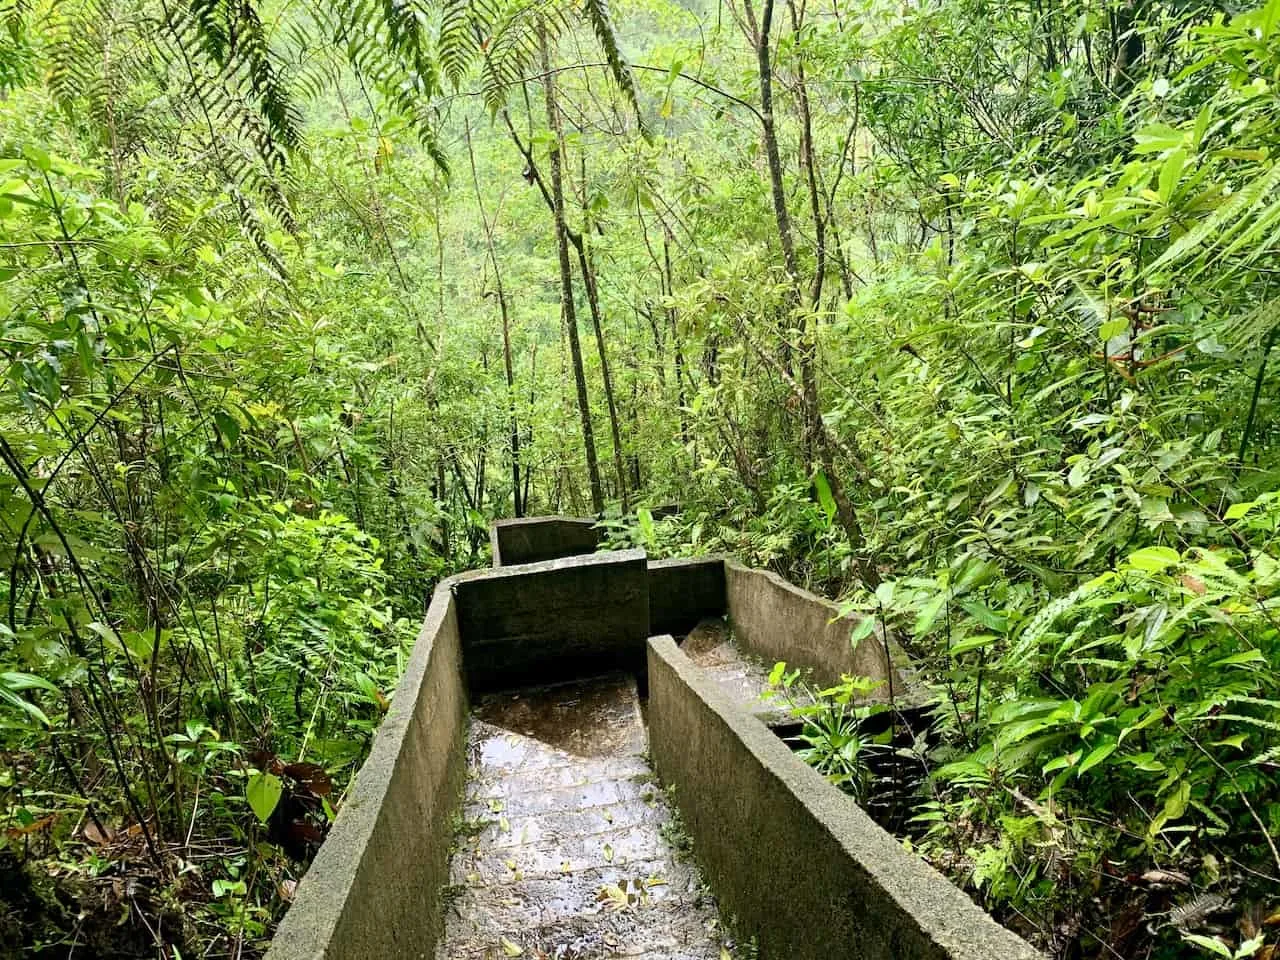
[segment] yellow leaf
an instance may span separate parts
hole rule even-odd
[[[504,954],[508,957],[520,957],[523,953],[523,948],[504,936],[500,940]]]

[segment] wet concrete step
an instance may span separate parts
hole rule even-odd
[[[791,721],[791,707],[813,703],[807,688],[794,687],[786,698],[766,696],[773,663],[767,663],[744,652],[733,636],[728,624],[721,618],[706,618],[688,634],[678,640],[680,648],[692,661],[702,668],[728,698],[747,712],[757,716],[770,727]]]
[[[488,696],[475,703],[468,738],[468,779],[463,826],[450,867],[451,888],[439,960],[481,960],[524,957],[533,960],[589,960],[619,957],[646,957],[655,960],[720,960],[725,939],[715,904],[690,860],[679,849],[683,838],[645,757],[647,738],[634,678],[617,676]]]

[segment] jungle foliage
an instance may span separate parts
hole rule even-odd
[[[225,3],[214,0],[0,0],[0,831],[0,953],[186,957],[259,956],[369,745],[436,580],[484,562],[493,516],[599,513],[612,536],[662,555],[720,551],[778,570],[885,625],[915,657],[931,698],[933,731],[907,750],[923,773],[904,840],[1053,957],[1263,956],[1280,954],[1280,413],[1274,344],[1280,324],[1280,0],[1247,7],[1200,0],[925,0],[559,2]],[[857,794],[867,791],[853,679],[827,694],[805,756]]]

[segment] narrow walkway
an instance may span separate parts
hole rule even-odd
[[[437,960],[482,960],[523,957],[532,960],[595,960],[599,958],[644,957],[653,960],[721,960],[724,937],[715,905],[690,859],[675,848],[685,842],[644,756],[648,741],[634,678],[614,677],[489,696],[475,704],[468,741],[468,780],[463,830],[451,864],[452,898],[446,913],[446,934]]]

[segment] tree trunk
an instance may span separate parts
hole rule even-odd
[[[761,115],[776,225],[787,271],[791,282],[785,305],[784,330],[793,311],[803,306],[803,284],[795,248],[791,220],[787,206],[781,161],[773,110],[772,81],[769,46],[774,0],[764,0],[758,23],[750,0],[746,0],[744,8],[754,35],[761,100]],[[837,507],[837,518],[855,552],[865,545],[861,524],[837,471],[835,454],[838,445],[822,418],[816,373],[816,345],[811,332],[802,325],[802,340],[800,352],[800,383],[796,384],[790,369],[790,350],[785,338],[778,371],[798,395],[803,412],[806,448],[816,454]],[[858,574],[865,584],[874,588],[880,581],[873,560],[859,556],[856,561]],[[820,295],[820,280],[816,277],[810,293]],[[804,147],[811,147],[806,135]]]
[[[520,435],[516,407],[516,398],[511,345],[509,310],[493,240],[493,232],[485,211],[477,173],[474,154],[468,123],[464,129],[477,204],[485,234],[488,255],[495,273],[495,290],[499,305],[502,325],[503,356],[508,397],[508,409],[510,429],[509,449],[512,483],[513,513],[518,518],[524,515],[521,493],[520,456]]]
[[[666,311],[673,346],[675,375],[677,387],[677,398],[680,421],[680,434],[682,444],[687,445],[689,438],[689,427],[686,413],[687,401],[685,386],[685,365],[678,330],[678,314],[673,302],[674,292],[674,284],[670,254],[670,232],[664,225],[663,242],[663,277],[664,291],[669,303]]]
[[[619,496],[624,514],[630,511],[619,420],[605,341],[602,326],[602,319],[593,259],[591,255],[588,238],[590,229],[586,217],[586,172],[584,155],[582,162],[583,211],[584,215],[582,232],[569,235],[575,246],[585,287],[596,340],[609,416],[613,446],[613,458],[618,484]]]
[[[540,36],[543,88],[548,122],[552,135],[549,156],[552,204],[560,272],[562,309],[569,339],[593,508],[596,515],[603,514],[604,503],[597,459],[573,293],[563,189],[562,162],[563,135],[557,105],[546,32],[542,29]]]

